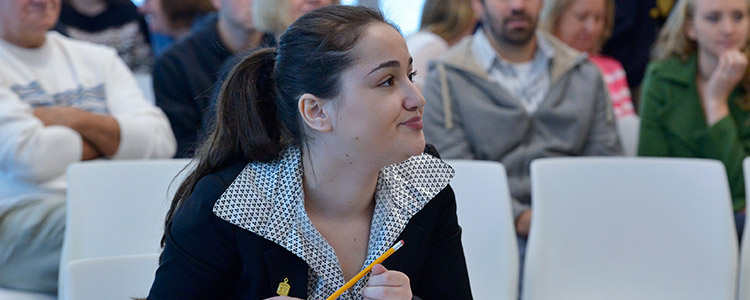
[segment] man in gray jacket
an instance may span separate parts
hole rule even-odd
[[[438,60],[432,63],[423,92],[428,104],[424,113],[424,132],[428,143],[435,144],[443,158],[489,160],[503,162],[508,174],[517,234],[522,237],[527,236],[531,219],[529,165],[535,158],[566,156],[595,156],[618,155],[622,153],[606,86],[598,69],[582,54],[565,45],[549,34],[536,30],[539,12],[542,7],[542,0],[484,0],[483,27],[472,36],[467,37]]]

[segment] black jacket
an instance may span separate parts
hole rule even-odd
[[[162,259],[148,299],[263,299],[275,296],[279,283],[288,277],[291,288],[289,296],[307,299],[308,265],[301,259],[277,244],[219,218],[212,211],[214,204],[245,166],[247,162],[235,162],[220,171],[205,177],[198,182],[193,193],[178,210],[172,225],[167,232],[167,239]],[[399,238],[409,242],[384,262],[386,268],[401,271],[409,277],[414,296],[424,299],[472,299],[467,271],[461,243],[461,230],[457,222],[455,197],[449,185],[430,201],[424,208],[411,218]]]

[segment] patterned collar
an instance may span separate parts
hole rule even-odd
[[[268,163],[249,163],[217,201],[212,211],[219,217],[275,243],[304,260],[310,268],[308,299],[324,299],[345,283],[340,265],[333,249],[313,225],[304,208],[301,155],[298,148],[290,147],[283,153],[281,159]],[[447,186],[454,173],[453,169],[441,160],[428,154],[422,154],[397,164],[387,166],[380,170],[375,195],[375,207],[369,240],[367,257],[362,268],[370,263],[392,246],[411,218],[442,190]],[[367,282],[367,277],[355,285],[353,289],[343,294],[339,299],[362,299],[360,292]]]

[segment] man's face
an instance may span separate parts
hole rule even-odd
[[[39,32],[43,33],[52,28],[56,23],[59,17],[61,4],[61,0],[0,0],[0,36],[4,37],[9,36],[16,36],[34,32]]]
[[[227,20],[233,27],[242,28],[246,30],[251,30],[255,28],[252,13],[252,0],[221,0],[220,14],[222,18],[226,18]]]
[[[497,43],[518,46],[522,46],[530,42],[534,36],[538,21],[538,17],[543,5],[542,0],[484,0],[484,27]]]

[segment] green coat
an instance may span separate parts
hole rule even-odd
[[[742,161],[750,152],[750,112],[739,107],[738,102],[745,94],[739,87],[732,92],[729,103],[730,114],[709,128],[706,121],[695,82],[697,63],[696,54],[685,61],[675,58],[649,63],[641,89],[641,104],[640,109],[641,121],[638,156],[654,156],[716,159],[724,164],[727,172],[735,212],[745,208],[745,188],[743,178]]]

